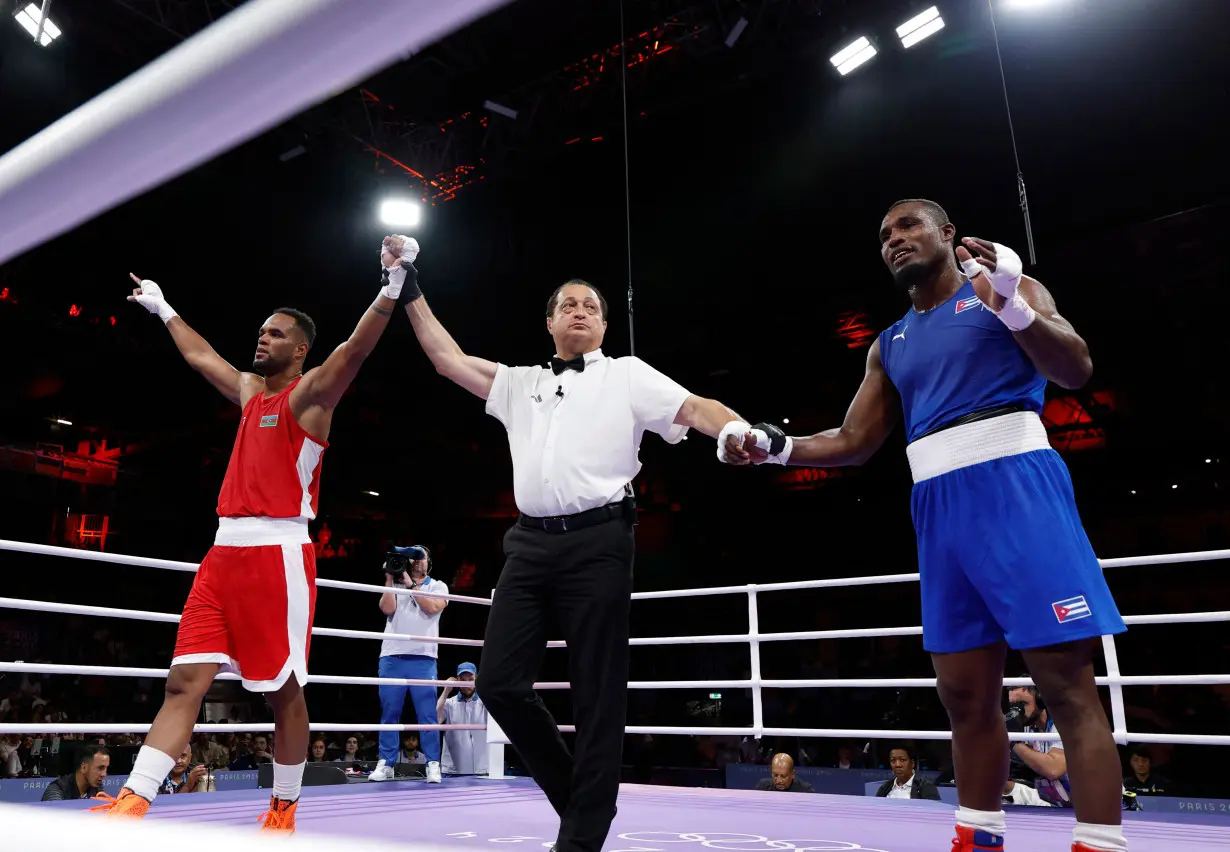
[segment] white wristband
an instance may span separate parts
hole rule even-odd
[[[769,454],[766,459],[758,464],[772,464],[783,465],[787,464],[793,449],[793,439],[789,436],[785,436],[785,445],[781,453],[776,455]],[[762,429],[751,429],[752,433],[756,440],[756,446],[767,453],[771,445],[769,437]]]
[[[785,442],[785,446],[782,452],[777,455],[770,455],[764,463],[782,465],[787,465],[793,449],[793,438],[786,435]]]
[[[1028,328],[1036,318],[1036,312],[1017,290],[996,315],[1011,331],[1017,332]]]
[[[166,302],[164,301],[157,305],[157,315],[165,324],[178,315],[177,312]]]

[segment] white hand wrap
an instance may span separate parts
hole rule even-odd
[[[135,297],[135,301],[151,313],[156,315],[165,323],[179,314],[167,302],[161,290],[160,286],[151,280],[142,280],[140,283],[141,295]]]
[[[387,274],[387,283],[381,288],[381,295],[394,301],[399,298],[408,271],[402,266],[402,262],[412,263],[418,256],[420,249],[419,245],[415,239],[400,235],[392,235],[403,242],[400,257],[391,267],[385,267]],[[390,251],[382,241],[380,253],[382,265],[384,261],[384,254]]]
[[[1019,293],[1019,286],[1023,271],[1023,263],[1019,255],[1012,249],[999,243],[992,243],[996,253],[996,269],[992,272],[973,258],[961,262],[962,271],[971,279],[981,274],[986,275],[995,292],[1006,300],[1005,306],[995,314],[1010,330],[1016,332],[1026,328],[1036,319],[1036,312]]]
[[[754,437],[757,448],[770,453],[766,459],[758,464],[767,464],[787,465],[793,448],[793,439],[789,436],[785,436],[785,446],[781,453],[775,455],[771,455],[771,438],[762,430],[752,428],[751,432]]]
[[[733,436],[738,438],[738,443],[742,445],[745,435],[752,430],[751,424],[740,421],[730,421],[723,428],[717,438],[717,457],[720,462],[730,463],[734,460],[727,454],[725,449],[728,438]]]

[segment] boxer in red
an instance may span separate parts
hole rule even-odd
[[[240,372],[228,363],[169,306],[158,284],[132,276],[138,286],[128,298],[162,319],[185,361],[242,410],[242,419],[219,496],[217,535],[197,574],[183,612],[162,706],[118,798],[99,808],[112,816],[143,817],[189,737],[206,693],[218,671],[237,673],[246,689],[264,694],[274,711],[276,741],[273,795],[262,828],[293,833],[309,738],[309,720],[303,693],[315,599],[315,556],[307,525],[317,514],[321,465],[335,408],[380,337],[400,299],[418,293],[414,264],[418,242],[398,235],[382,242],[383,287],[351,336],[320,365],[304,373],[304,362],[316,338],[315,324],[305,313],[287,308],[277,310],[262,324],[251,372]]]

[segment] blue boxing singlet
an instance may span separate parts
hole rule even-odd
[[[911,308],[904,317],[879,335],[880,355],[885,371],[900,395],[909,443],[938,427],[974,412],[1015,404],[1038,414],[1042,410],[1046,380],[1012,337],[1012,332],[976,297],[972,283],[967,281],[949,300],[922,314]]]

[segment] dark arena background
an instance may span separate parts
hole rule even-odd
[[[376,242],[401,230],[420,240],[419,281],[435,312],[466,352],[510,364],[543,364],[553,352],[542,314],[550,291],[573,276],[599,286],[610,305],[605,354],[635,353],[691,390],[799,436],[838,426],[862,376],[870,343],[910,307],[878,256],[877,227],[893,200],[924,196],[944,204],[959,234],[1013,245],[1091,347],[1094,378],[1080,391],[1048,386],[1043,422],[1071,472],[1083,521],[1100,558],[1230,549],[1227,223],[1230,213],[1225,96],[1230,40],[1223,0],[992,0],[957,0],[941,0],[944,28],[906,50],[893,30],[933,3],[885,0],[516,0],[194,169],[0,264],[0,540],[198,563],[214,539],[216,503],[240,414],[186,366],[160,322],[126,300],[132,272],[160,283],[178,312],[228,361],[245,368],[263,319],[280,304],[307,311],[320,327],[311,367],[345,339],[379,287]],[[502,567],[501,537],[516,517],[507,436],[478,400],[436,374],[399,310],[335,415],[313,535],[320,578],[378,585],[390,545],[426,544],[451,593],[489,597]],[[899,428],[867,466],[836,469],[719,466],[712,440],[694,431],[677,447],[647,435],[637,480],[636,592],[916,572],[905,439]],[[19,754],[17,780],[72,771],[4,725],[150,723],[163,700],[160,677],[30,673],[16,663],[165,669],[175,640],[173,624],[30,609],[29,600],[179,614],[192,574],[0,549],[0,739]],[[764,727],[886,731],[883,737],[631,734],[624,741],[625,782],[683,787],[751,787],[775,752],[794,755],[799,777],[829,778],[843,765],[885,780],[893,731],[949,730],[933,685],[764,690]],[[0,151],[7,151],[245,4],[220,0],[54,0],[47,13],[59,36],[40,46],[15,18],[31,3],[2,1],[0,13]],[[1206,675],[1205,683],[1122,687],[1126,731],[1225,738],[1230,711],[1230,588],[1224,559],[1106,568],[1123,614],[1208,613],[1199,622],[1135,626],[1115,641],[1124,676]],[[762,679],[934,678],[917,634],[768,642],[758,647]],[[775,633],[919,626],[919,585],[896,583],[760,594],[759,630]],[[1151,768],[1186,811],[1230,829],[1225,745],[1150,743]],[[731,729],[754,724],[751,688],[631,689],[628,725]],[[632,648],[632,680],[739,681],[753,677],[747,641]],[[633,637],[748,633],[746,594],[634,602]],[[306,691],[314,722],[379,723],[377,687],[314,683]],[[377,641],[317,636],[311,647],[312,675],[377,676]],[[315,625],[380,632],[386,623],[371,592],[321,590]],[[271,722],[270,710],[233,681],[217,681],[200,722]],[[442,615],[441,636],[482,638],[487,609],[452,603]],[[379,204],[393,195],[418,201],[422,223],[410,231],[380,223]],[[944,739],[916,741],[919,769],[951,780],[951,747]],[[829,58],[863,35],[877,55],[843,75]],[[567,681],[567,651],[547,651],[542,681]],[[441,679],[480,649],[441,646]],[[544,693],[561,725],[573,722],[566,690]],[[103,731],[116,755],[140,739]],[[1125,778],[1135,778],[1129,743],[1120,743]],[[361,753],[374,756],[374,733],[359,733]],[[237,759],[249,746],[216,734]],[[331,759],[347,736],[325,733]],[[507,773],[525,774],[511,747]],[[1026,673],[1012,654],[1005,677]]]

